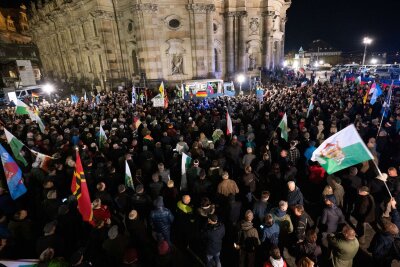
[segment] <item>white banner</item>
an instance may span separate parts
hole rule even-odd
[[[153,107],[164,107],[164,98],[160,97],[160,95],[158,95],[151,100],[153,103]]]
[[[20,85],[25,86],[29,86],[36,85],[36,81],[34,72],[30,60],[16,60],[16,62],[18,69],[19,74],[21,83],[20,84]]]

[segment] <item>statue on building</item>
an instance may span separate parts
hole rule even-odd
[[[178,54],[174,54],[172,60],[172,75],[181,74],[183,74],[183,59],[182,55]]]
[[[249,69],[251,69],[251,70],[256,68],[256,57],[252,54],[250,54],[249,57]]]

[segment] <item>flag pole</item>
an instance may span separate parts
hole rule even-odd
[[[375,161],[376,160],[372,160],[379,174],[379,176],[383,177],[382,176],[382,173],[379,168]],[[390,198],[394,198],[393,197],[387,185],[386,181],[380,180],[383,181],[387,190],[389,194]]]
[[[376,137],[376,139],[378,138],[381,128],[384,117],[386,112],[386,107],[383,112],[382,116],[378,130]],[[391,94],[389,100],[389,107],[390,109],[390,105],[392,96],[393,83],[394,85],[394,80],[392,80],[392,85],[391,83],[390,91],[387,93],[391,92]]]

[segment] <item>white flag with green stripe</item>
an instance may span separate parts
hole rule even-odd
[[[6,129],[4,129],[5,135],[8,143],[12,151],[15,158],[24,164],[24,166],[27,166],[28,164],[24,157],[21,155],[21,151],[24,146],[24,144],[11,133]]]
[[[181,169],[181,175],[182,173],[181,180],[181,184],[180,189],[182,190],[186,190],[187,188],[187,182],[186,173],[188,168],[189,168],[192,158],[191,158],[186,154],[182,152]]]
[[[18,99],[17,100],[15,104],[16,104],[16,114],[21,115],[29,115],[29,107],[23,102]]]
[[[127,161],[125,161],[125,183],[126,187],[128,187],[134,190],[134,186],[132,176],[129,165]]]
[[[314,151],[311,160],[314,161],[318,161],[322,167],[326,170],[328,174],[331,174],[351,166],[373,159],[373,156],[362,140],[353,124],[352,124],[327,139]]]
[[[104,145],[107,139],[107,137],[103,128],[102,129],[102,125],[100,125],[99,138],[99,146],[100,148],[104,147]]]
[[[282,138],[287,141],[288,141],[288,128],[287,117],[286,113],[285,113],[278,127],[281,129],[281,138]]]

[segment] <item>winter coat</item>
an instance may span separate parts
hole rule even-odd
[[[384,232],[386,233],[376,233],[373,238],[368,249],[368,251],[372,253],[373,258],[377,260],[383,260],[389,257],[390,259],[390,254],[394,241],[394,237],[389,233]]]
[[[262,229],[262,233],[261,242],[268,242],[268,244],[273,245],[278,245],[279,241],[279,237],[280,229],[278,224],[277,223],[273,223],[271,227],[270,225],[269,227],[265,225],[264,226]]]
[[[345,223],[345,219],[341,209],[335,206],[331,206],[333,207],[325,207],[322,214],[321,220],[321,224],[322,224],[326,226],[326,231],[324,232],[331,233],[335,233],[339,224]]]
[[[286,212],[282,212],[279,208],[274,208],[270,211],[273,216],[274,221],[279,225],[281,233],[287,234],[293,232],[293,225],[290,217]]]
[[[359,248],[359,243],[357,239],[350,240],[346,240],[343,236],[328,236],[328,241],[329,245],[332,250],[332,263],[334,267],[352,267],[353,263],[353,259],[357,253]]]
[[[222,241],[225,234],[225,228],[223,224],[219,223],[215,224],[217,225],[208,225],[204,234],[204,236],[206,240],[207,245],[206,246],[206,251],[207,255],[215,255],[221,251],[222,245]]]
[[[375,205],[374,198],[370,195],[362,196],[358,195],[357,197],[356,204],[354,211],[354,216],[357,220],[359,222],[367,222],[367,223],[375,221]]]
[[[169,232],[171,227],[172,222],[174,221],[174,217],[169,209],[162,207],[160,207],[150,212],[150,224],[155,232],[160,233]]]
[[[259,237],[258,232],[253,226],[252,222],[246,221],[242,221],[240,227],[240,229],[238,235],[238,243],[241,249],[247,252],[254,252],[257,246],[261,244]]]
[[[227,197],[228,196],[231,194],[235,194],[239,193],[239,189],[235,181],[230,179],[226,179],[226,180],[221,181],[218,186],[217,191],[220,194]]]
[[[188,205],[185,205],[182,201],[178,201],[177,205],[176,216],[176,226],[179,230],[182,235],[185,235],[193,233],[193,229],[195,220],[195,218],[192,207]]]
[[[287,197],[288,205],[290,206],[294,206],[298,204],[303,205],[304,200],[303,195],[299,188],[297,186],[294,191],[289,191]]]
[[[315,263],[317,260],[317,259],[322,253],[321,247],[315,243],[311,243],[306,240],[304,240],[304,241],[298,244],[297,243],[298,258],[307,257],[314,261]]]
[[[308,214],[304,212],[300,217],[296,217],[293,222],[294,224],[294,232],[297,240],[304,240],[305,238],[307,227],[308,226],[312,227],[314,223]]]
[[[271,209],[271,205],[267,202],[264,202],[260,200],[255,203],[253,207],[253,213],[255,218],[261,223],[264,221],[264,217],[269,213]]]
[[[243,181],[245,186],[248,187],[249,192],[255,192],[256,188],[256,178],[254,174],[252,173],[248,173],[243,176]]]
[[[343,201],[345,192],[343,186],[337,183],[333,189],[333,193],[336,199],[336,205],[339,207],[343,207]]]

